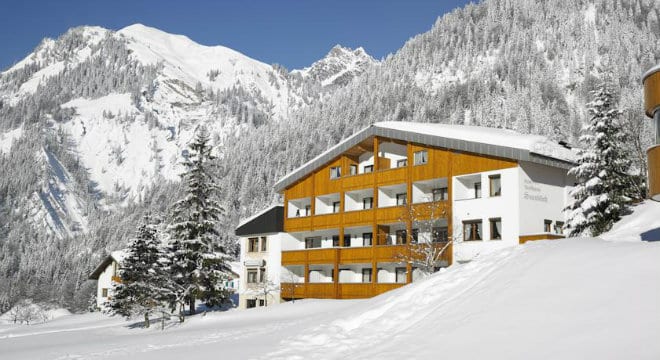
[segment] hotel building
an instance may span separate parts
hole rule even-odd
[[[281,295],[283,299],[308,298],[360,298],[371,297],[414,281],[419,273],[411,259],[412,249],[424,242],[447,248],[433,265],[440,267],[451,265],[455,261],[468,261],[482,253],[535,240],[562,238],[563,210],[568,201],[568,193],[575,180],[567,174],[576,156],[568,146],[553,142],[542,136],[524,135],[508,130],[466,126],[401,122],[382,122],[363,129],[287,175],[275,184],[275,190],[284,195],[282,230],[277,229],[280,253],[279,262],[267,266],[281,268]]]

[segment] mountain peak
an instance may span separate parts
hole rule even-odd
[[[368,68],[379,63],[372,57],[361,47],[353,49],[337,44],[331,48],[325,57],[313,63],[311,66],[301,70],[293,70],[306,77],[310,77],[320,81],[323,86],[334,85],[343,86],[362,73]]]

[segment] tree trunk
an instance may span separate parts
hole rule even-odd
[[[150,314],[146,313],[144,315],[145,322],[144,320],[144,326],[145,328],[149,328],[150,326],[149,315]]]
[[[195,299],[194,297],[190,297],[189,300],[189,313],[190,315],[194,315],[195,313]]]
[[[183,323],[185,318],[184,311],[185,305],[184,303],[180,303],[179,308],[179,319],[180,323]]]

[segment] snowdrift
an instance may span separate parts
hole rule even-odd
[[[26,326],[0,325],[0,347],[3,357],[14,359],[92,358],[115,359],[137,357],[144,359],[175,359],[192,356],[196,358],[216,356],[245,359],[432,359],[444,357],[462,359],[660,359],[660,315],[660,241],[650,241],[647,234],[657,230],[660,216],[660,203],[644,203],[602,238],[584,238],[534,242],[482,256],[467,264],[453,266],[424,280],[368,300],[333,301],[305,300],[264,309],[238,310],[193,317],[182,325],[174,324],[162,332],[155,326],[147,331],[117,318],[109,318],[96,314],[67,316],[45,324]]]

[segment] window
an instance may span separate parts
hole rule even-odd
[[[263,252],[267,251],[267,237],[261,237],[261,251]]]
[[[396,244],[406,244],[407,232],[406,230],[396,230],[395,235],[396,233]]]
[[[448,237],[448,227],[433,227],[432,232],[432,242],[436,243],[439,242],[443,242],[447,241]]]
[[[555,233],[558,234],[563,234],[563,232],[564,222],[560,221],[556,221],[555,224]]]
[[[367,197],[363,198],[363,209],[372,209],[373,207],[373,197]]]
[[[441,188],[436,188],[432,190],[432,193],[433,201],[443,201],[448,200],[448,189],[447,187],[443,187]]]
[[[343,245],[345,247],[350,247],[351,245],[351,235],[349,234],[344,234]]]
[[[340,207],[341,203],[340,201],[335,201],[337,202],[333,202],[332,207],[333,205],[333,213],[338,213],[340,211]]]
[[[363,268],[362,271],[362,283],[371,283],[372,281],[372,269],[370,268]]]
[[[108,288],[102,288],[102,297],[108,297]]]
[[[419,165],[426,164],[428,161],[428,154],[426,150],[424,150],[420,151],[414,152],[414,165]]]
[[[404,267],[398,267],[395,269],[396,279],[396,283],[406,283],[406,268]]]
[[[248,241],[248,252],[257,252],[258,250],[258,246],[259,238],[255,237],[253,238],[249,238]]]
[[[259,306],[261,307],[265,306],[265,299],[259,299]]]
[[[262,268],[259,269],[259,282],[263,283],[264,282],[266,281],[266,269],[262,267]]]
[[[501,240],[501,230],[502,232],[501,218],[492,218],[494,219],[490,219],[490,239],[493,240]]]
[[[412,229],[411,234],[411,243],[415,244],[418,243],[419,235],[419,229]]]
[[[305,238],[305,248],[307,249],[316,248],[320,247],[321,239],[320,237],[309,237]]]
[[[551,220],[546,220],[548,219],[544,220],[544,232],[549,233],[551,232],[552,222]]]
[[[400,194],[396,194],[396,205],[398,206],[402,205],[406,205],[407,201],[407,193],[398,193]]]
[[[373,238],[373,234],[371,233],[364,233],[362,234],[363,242],[363,246],[371,246],[372,244]]]
[[[311,214],[311,205],[306,205],[305,208],[305,216],[310,216]]]
[[[341,167],[339,166],[335,167],[331,167],[330,170],[330,179],[336,179],[340,177],[341,175]]]
[[[332,238],[333,247],[337,247],[341,246],[339,244],[339,239],[340,239],[339,235],[333,235]]]
[[[358,171],[358,166],[356,165],[350,165],[350,175],[356,175]]]
[[[482,240],[482,220],[473,220],[469,221],[463,221],[463,229],[464,241],[475,241]]]
[[[481,198],[481,182],[475,182],[474,185],[474,197],[477,198]]]
[[[399,159],[401,160],[397,160],[397,167],[406,167],[407,165],[407,159]]]
[[[490,189],[490,195],[491,197],[500,196],[501,194],[501,178],[499,174],[495,175],[490,175],[489,177]]]
[[[373,171],[373,165],[368,165],[364,166],[364,173],[372,173]]]
[[[255,308],[256,306],[256,299],[247,299],[246,304],[246,308]]]
[[[258,270],[256,269],[248,269],[247,272],[247,283],[252,284],[257,283],[258,281]]]

